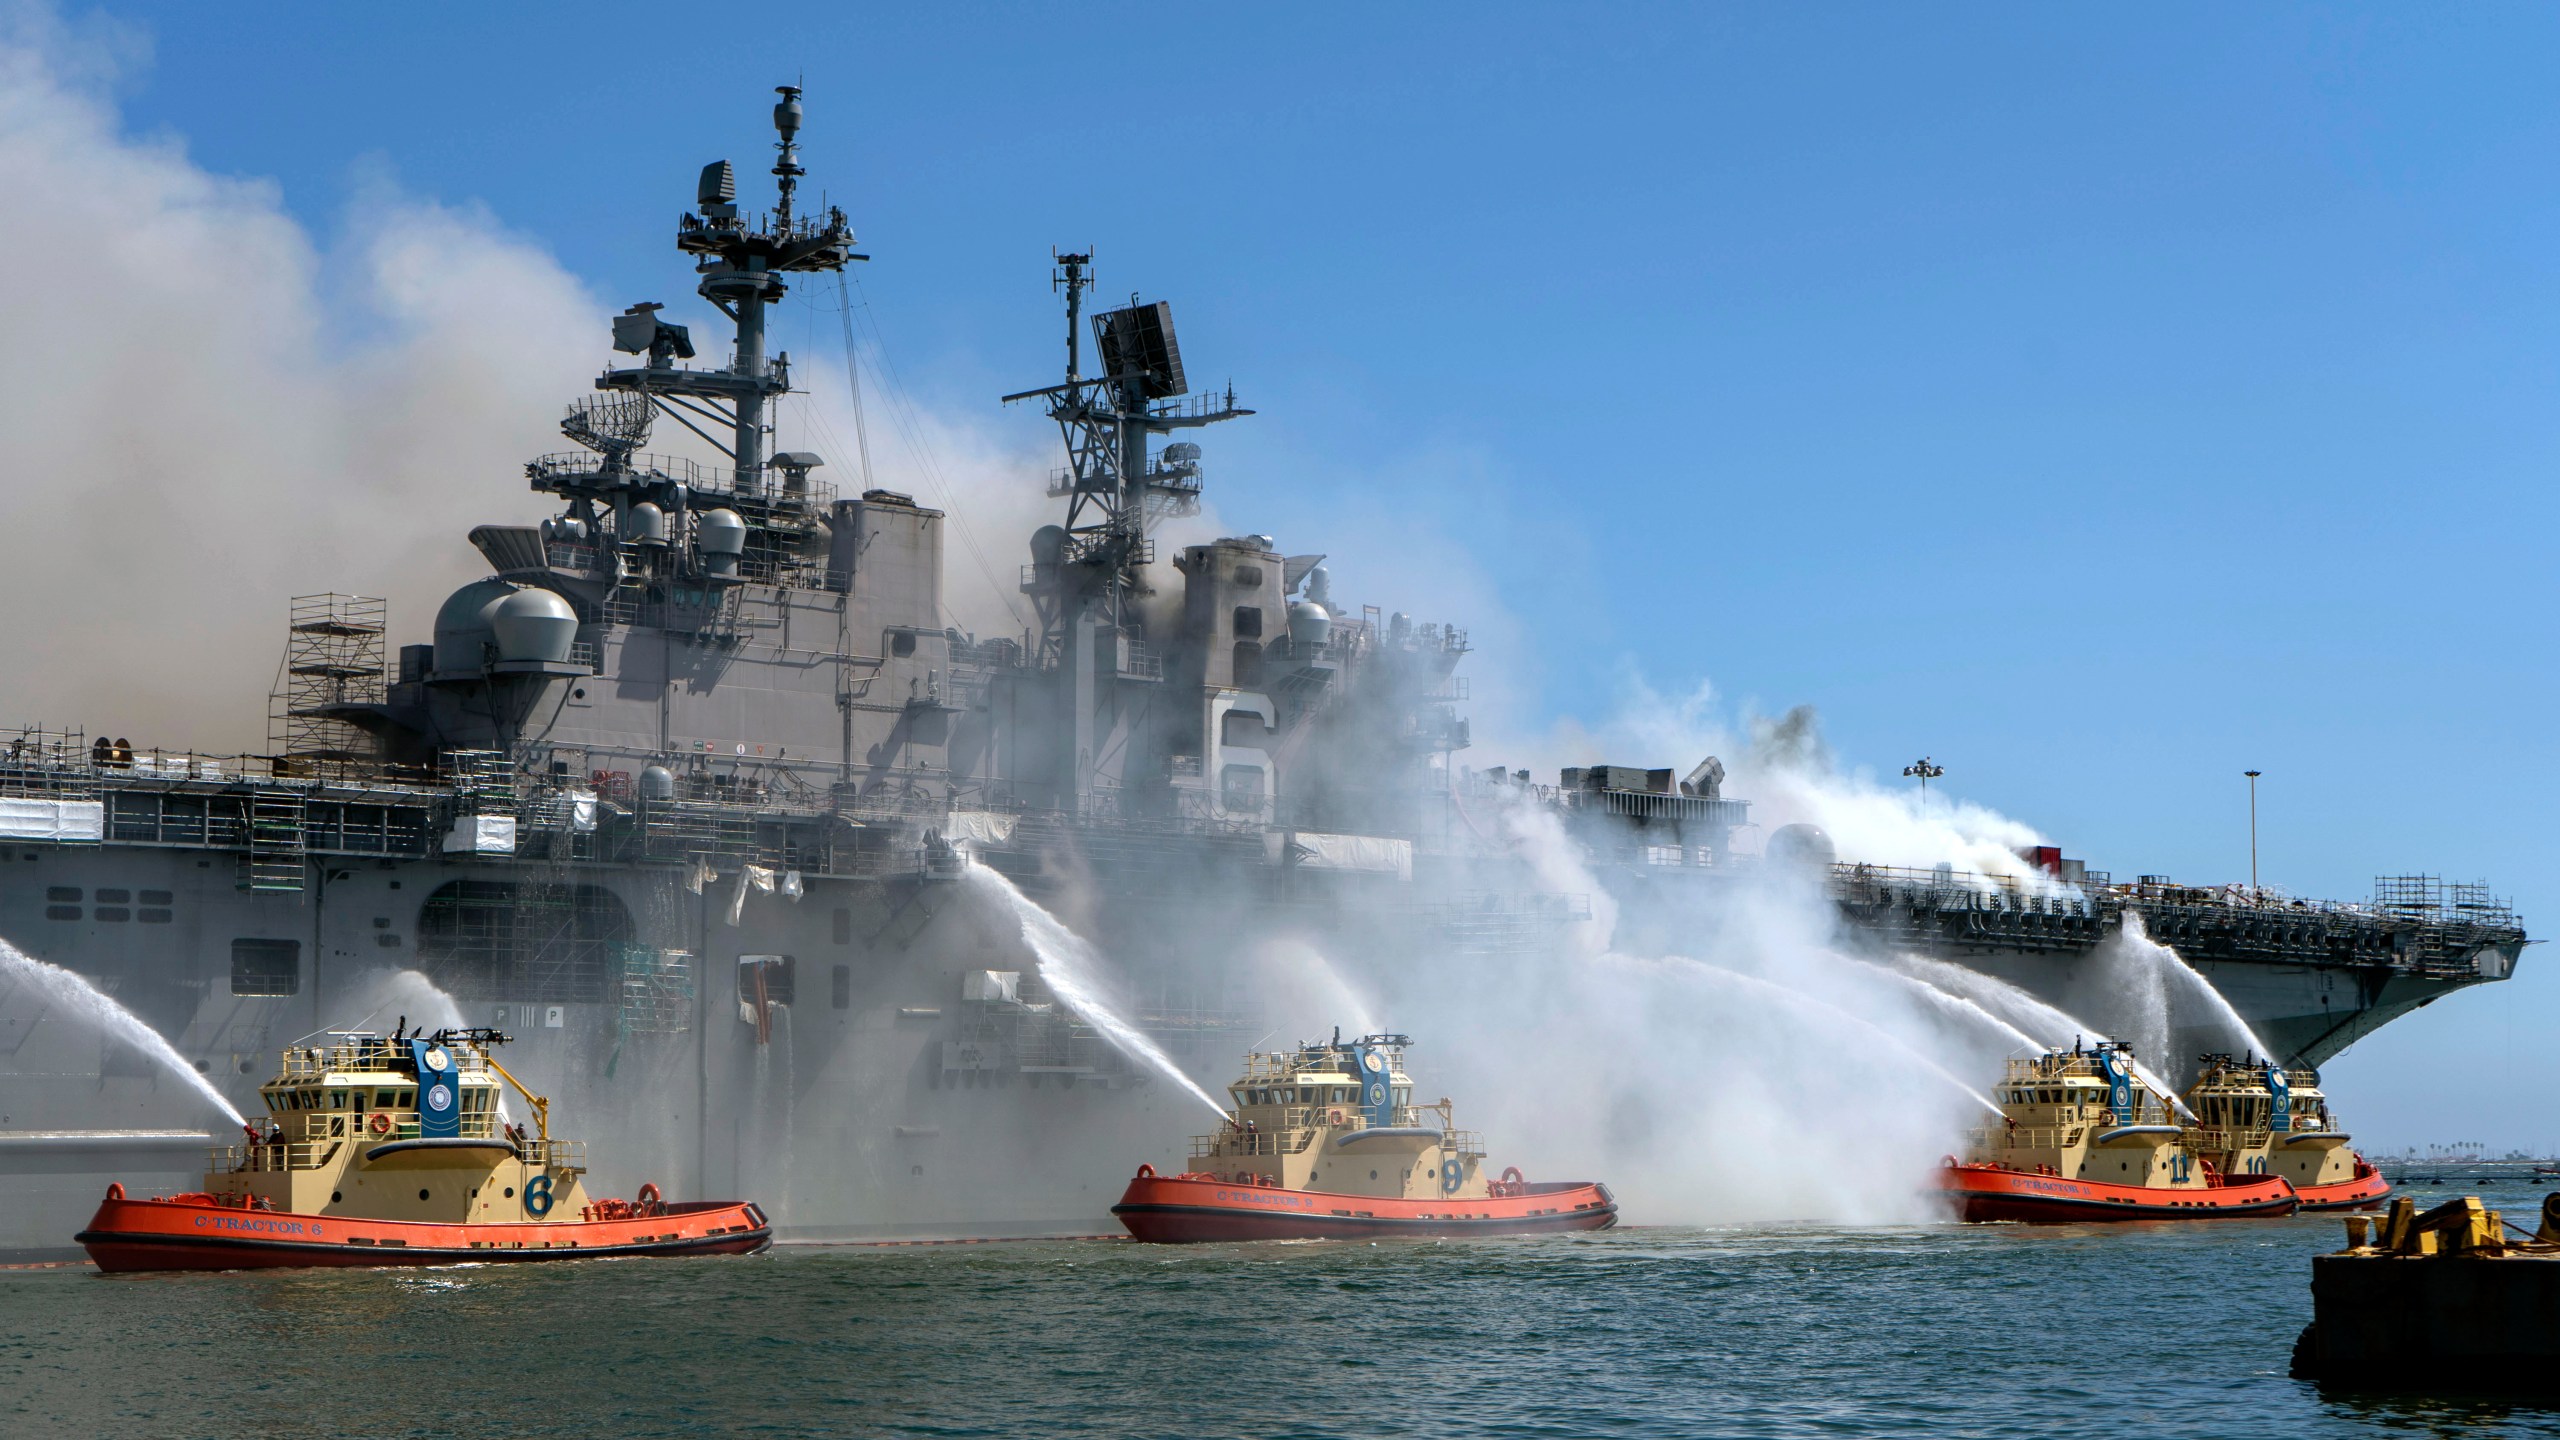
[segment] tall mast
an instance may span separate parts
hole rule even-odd
[[[698,258],[699,293],[735,323],[735,346],[728,366],[710,371],[675,366],[695,353],[684,328],[655,320],[656,303],[633,306],[616,324],[616,348],[650,357],[646,367],[609,371],[596,382],[599,389],[633,391],[729,456],[742,489],[757,486],[766,462],[767,404],[790,389],[786,357],[767,358],[765,308],[788,293],[783,276],[797,272],[841,271],[848,262],[868,258],[853,251],[854,235],[841,209],[829,208],[822,217],[798,218],[793,207],[798,181],[804,176],[795,139],[803,117],[799,86],[780,86],[772,117],[776,132],[778,201],[769,217],[744,217],[737,206],[735,170],[727,159],[705,166],[697,189],[697,213],[684,213],[679,222],[677,248]]]
[[[1089,379],[1081,375],[1082,293],[1091,283],[1091,253],[1054,254],[1053,285],[1065,294],[1068,324],[1067,371],[1064,383],[1002,397],[1008,402],[1040,398],[1060,428],[1070,465],[1052,481],[1050,494],[1067,500],[1064,522],[1034,537],[1034,566],[1025,586],[1039,616],[1036,663],[1071,675],[1074,713],[1069,737],[1072,801],[1079,809],[1094,791],[1094,738],[1105,732],[1105,717],[1117,709],[1119,684],[1152,678],[1135,599],[1148,591],[1143,569],[1153,557],[1148,531],[1159,518],[1197,513],[1201,486],[1197,445],[1177,444],[1151,456],[1149,439],[1253,413],[1236,405],[1233,392],[1189,397],[1168,304],[1139,302],[1090,316],[1100,375]]]

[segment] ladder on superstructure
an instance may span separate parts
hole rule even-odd
[[[282,893],[299,892],[305,888],[308,849],[305,799],[301,791],[261,788],[252,791],[247,803],[247,851],[241,858],[240,889],[252,892]]]

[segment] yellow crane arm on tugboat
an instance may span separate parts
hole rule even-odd
[[[500,1076],[524,1097],[532,1109],[537,1126],[537,1138],[546,1144],[548,1140],[547,1114],[548,1110],[548,1099],[534,1093],[490,1054],[486,1047],[474,1042],[471,1048]]]

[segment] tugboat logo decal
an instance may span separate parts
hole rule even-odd
[[[1364,1047],[1358,1052],[1364,1086],[1361,1100],[1369,1126],[1384,1128],[1395,1124],[1394,1110],[1385,1059],[1377,1049]]]
[[[2112,1123],[2119,1126],[2128,1126],[2134,1123],[2134,1108],[2131,1078],[2120,1056],[2111,1049],[2101,1048],[2096,1054],[2109,1086],[2109,1105],[2112,1112]]]
[[[2271,1064],[2267,1068],[2267,1080],[2270,1097],[2270,1130],[2277,1134],[2287,1133],[2291,1128],[2289,1084],[2285,1071],[2281,1067]]]
[[[419,1134],[421,1138],[459,1138],[459,1117],[452,1057],[445,1049],[426,1040],[412,1040],[411,1047],[419,1088]]]

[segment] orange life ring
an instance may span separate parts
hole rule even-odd
[[[1505,1168],[1500,1179],[1507,1184],[1518,1185],[1525,1184],[1525,1178],[1520,1170],[1515,1166]]]
[[[125,1191],[120,1182],[111,1182],[106,1191],[105,1198],[109,1201],[122,1201],[125,1197]]]
[[[661,1203],[661,1194],[654,1182],[645,1182],[636,1194],[636,1203],[642,1213],[652,1215],[657,1214]]]
[[[1136,1178],[1143,1179],[1149,1179],[1154,1178],[1156,1173],[1150,1163],[1143,1163],[1137,1168]]]
[[[1339,1107],[1328,1110],[1328,1123],[1337,1126],[1345,1123],[1344,1111]]]
[[[387,1113],[375,1112],[370,1119],[367,1126],[377,1135],[389,1134],[393,1127],[392,1121]]]

